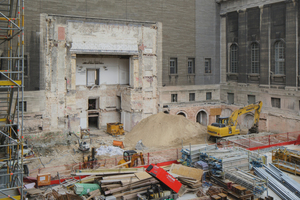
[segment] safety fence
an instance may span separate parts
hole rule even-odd
[[[53,179],[57,179],[59,174],[59,178],[63,178],[70,177],[72,173],[74,173],[79,170],[89,168],[89,169],[106,168],[110,168],[115,166],[118,165],[118,162],[123,159],[123,156],[117,156],[117,157],[105,159],[89,162],[83,162],[63,165],[51,167],[45,167],[45,168],[40,165],[39,164],[39,168],[33,169],[29,169],[30,174],[28,175],[31,177],[37,177],[37,174],[41,174],[50,173],[52,178]],[[145,163],[144,165],[148,165],[152,163],[156,164],[159,163],[169,161],[177,160],[182,157],[181,156],[181,148],[179,149],[172,149],[152,152],[144,153],[143,155]],[[139,166],[143,165],[142,164],[139,158],[138,161],[138,166]]]
[[[260,136],[257,136],[253,137],[253,135],[236,137],[235,136],[235,139],[228,138],[230,139],[220,141],[220,144],[225,147],[226,146],[239,146],[247,149],[252,150],[267,148],[275,146],[286,145],[293,144],[297,141],[299,134],[300,136],[300,131],[296,131],[298,132],[291,132],[276,134]]]

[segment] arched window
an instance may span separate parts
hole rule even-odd
[[[284,45],[282,41],[279,41],[275,43],[275,74],[285,74],[285,52]]]
[[[231,44],[230,51],[230,72],[233,73],[237,73],[238,63],[238,49],[237,45],[233,44],[232,46]]]
[[[251,46],[251,73],[259,73],[260,62],[259,61],[259,47],[258,43],[252,43]]]

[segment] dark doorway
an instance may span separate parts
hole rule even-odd
[[[98,117],[89,117],[88,120],[88,124],[89,122],[88,127],[91,128],[98,128]]]

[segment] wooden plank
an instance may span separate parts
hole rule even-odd
[[[203,170],[195,168],[185,166],[177,164],[172,164],[170,171],[172,173],[182,176],[196,179],[197,180],[201,181],[203,173]]]
[[[146,179],[149,178],[153,177],[146,172],[137,172],[139,173],[135,173],[135,176],[140,180]]]

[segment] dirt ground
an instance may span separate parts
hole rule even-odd
[[[76,164],[83,161],[83,156],[91,155],[91,151],[85,152],[81,152],[78,148],[78,143],[76,137],[72,136],[73,137],[67,145],[60,145],[41,147],[35,147],[33,144],[33,150],[36,154],[36,158],[32,158],[28,161],[26,161],[30,171],[31,170],[35,170],[40,168],[55,167],[55,166],[68,165]],[[125,141],[125,135],[115,137],[107,133],[106,132],[106,128],[100,129],[94,129],[90,129],[90,139],[84,139],[84,141],[91,141],[90,147],[98,148],[103,145],[106,146],[112,146],[114,140],[121,141]],[[145,154],[149,152],[162,151],[160,150],[168,149],[181,148],[181,145],[173,145],[175,146],[159,147],[146,147],[148,148],[142,152]],[[195,144],[199,144],[203,143],[203,136],[197,136],[183,142],[183,145]],[[96,159],[100,160],[117,157],[123,157],[121,156],[96,156]],[[130,150],[125,143],[125,150]]]

